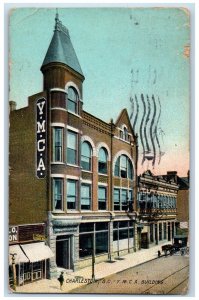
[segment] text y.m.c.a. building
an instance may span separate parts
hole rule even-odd
[[[28,239],[19,238],[10,244],[10,252],[16,251],[17,277],[19,283],[27,280],[32,281],[39,278],[56,275],[58,268],[75,270],[91,264],[93,254],[96,263],[138,250],[137,240],[136,203],[137,145],[137,140],[133,132],[126,109],[122,110],[115,122],[107,123],[83,110],[82,84],[85,79],[70,39],[69,32],[62,24],[56,14],[54,33],[41,68],[43,75],[43,91],[28,98],[28,107],[17,109],[14,102],[10,101],[10,149],[9,166],[10,178],[9,182],[10,194],[9,222],[11,231],[15,229],[28,233]],[[40,246],[45,250],[45,255],[41,255]],[[39,241],[40,236],[43,240]]]

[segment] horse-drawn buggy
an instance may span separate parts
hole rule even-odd
[[[187,236],[177,235],[178,236],[174,236],[174,243],[172,244],[167,244],[162,246],[162,250],[164,253],[166,257],[168,253],[171,255],[175,253],[180,251],[181,255],[189,254],[189,247],[187,247]]]

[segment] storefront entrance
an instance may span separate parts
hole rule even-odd
[[[56,240],[56,261],[57,267],[68,269],[70,269],[72,268],[71,257],[71,238],[68,236],[58,236]]]
[[[149,249],[148,240],[148,233],[141,233],[141,248],[147,249],[148,247]]]

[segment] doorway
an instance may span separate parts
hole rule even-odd
[[[72,268],[71,261],[71,238],[68,236],[58,236],[56,239],[56,261],[57,267],[68,269],[70,269]]]
[[[148,249],[149,248],[148,241],[148,233],[141,233],[141,248]]]

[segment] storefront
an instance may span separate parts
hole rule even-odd
[[[14,280],[16,280],[16,285],[21,285],[41,279],[47,278],[47,269],[48,259],[54,256],[50,248],[43,242],[35,242],[37,243],[21,244],[13,245],[9,247],[9,271],[10,285],[14,284]]]
[[[49,263],[49,259],[55,256],[47,244],[46,246],[45,227],[45,223],[40,223],[42,224],[10,226],[9,231],[9,278],[10,286],[21,285],[48,277]]]

